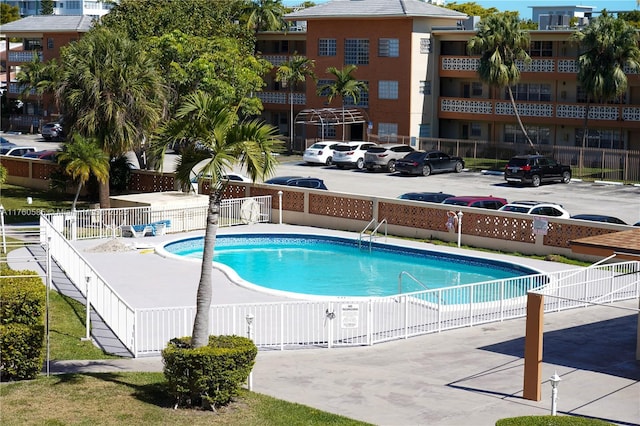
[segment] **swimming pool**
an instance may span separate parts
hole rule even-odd
[[[242,234],[242,235],[217,235],[213,261],[233,270],[243,280],[267,290],[305,295],[340,297],[371,297],[395,295],[399,293],[399,277],[402,272],[402,294],[426,289],[435,289],[534,274],[540,272],[522,266],[501,261],[432,251],[383,243],[373,243],[371,252],[367,241],[366,248],[358,248],[358,241],[340,237],[299,234]],[[202,259],[203,237],[196,237],[168,243],[163,248],[167,253],[193,259]],[[516,295],[525,295],[527,290],[523,287]],[[409,274],[424,285],[419,285]]]

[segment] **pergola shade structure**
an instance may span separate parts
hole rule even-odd
[[[325,126],[343,126],[357,124],[363,124],[368,123],[368,119],[361,109],[353,108],[324,108],[320,109],[304,109],[297,114],[295,120],[295,124],[313,125],[321,127],[321,133],[323,140],[325,133]],[[343,141],[345,136],[343,131]]]

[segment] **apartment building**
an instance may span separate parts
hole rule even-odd
[[[58,0],[53,2],[53,15],[85,15],[94,18],[98,18],[108,13],[113,6],[113,2],[101,0]],[[17,6],[21,17],[42,15],[42,6],[40,0],[0,0],[0,2],[12,6]]]
[[[21,88],[15,77],[24,63],[30,62],[36,54],[41,62],[45,62],[60,56],[60,47],[78,39],[92,27],[93,18],[81,15],[71,16],[41,15],[28,17],[2,25],[0,36],[4,37],[6,60],[3,71],[6,83],[6,92],[9,99],[22,99],[22,110],[20,114],[12,114],[8,123],[2,122],[2,130],[33,130],[38,128],[42,121],[52,121],[58,117],[58,110],[51,96],[46,95],[41,98],[34,92],[26,97],[21,96]],[[17,48],[14,42],[9,43],[16,40],[20,41]]]
[[[317,6],[296,11],[285,17],[307,31],[261,34],[259,44],[262,51],[277,54],[280,63],[295,52],[315,61],[318,84],[309,80],[304,87],[298,87],[294,97],[295,117],[305,112],[342,107],[338,98],[329,106],[327,98],[316,94],[316,87],[332,79],[325,71],[330,65],[340,69],[349,64],[357,65],[354,77],[366,83],[369,89],[357,105],[346,105],[358,109],[366,119],[366,124],[356,123],[347,125],[344,139],[365,140],[370,133],[387,140],[397,138],[441,138],[467,140],[472,139],[520,144],[525,143],[506,91],[490,88],[479,80],[476,71],[480,58],[467,52],[467,41],[475,35],[474,27],[479,19],[418,0],[334,0]],[[593,8],[584,6],[532,7],[542,29],[531,32],[530,65],[521,64],[521,80],[514,88],[517,107],[530,136],[536,144],[554,146],[581,146],[587,97],[576,80],[578,46],[570,41],[579,25],[586,25],[594,13]],[[640,75],[627,70],[629,86],[625,94],[614,102],[604,105],[590,104],[588,148],[640,150]],[[287,90],[274,84],[273,76],[267,76],[265,92],[261,95],[265,108],[265,120],[288,130],[287,110],[289,101]],[[327,126],[295,124],[296,146],[316,138],[343,138],[341,126],[327,122]]]

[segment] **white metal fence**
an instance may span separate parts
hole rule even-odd
[[[205,229],[207,210],[207,206],[173,209],[157,209],[148,206],[138,207],[82,210],[71,212],[45,213],[44,215],[56,230],[70,240],[104,238],[122,236],[122,226],[141,226],[159,224],[166,224],[163,228],[164,232],[171,233],[185,232]],[[219,217],[219,226],[230,226],[244,223],[257,222],[271,222],[271,196],[258,196],[253,197],[222,200]]]
[[[210,321],[210,334],[247,335],[248,328],[247,317],[252,316],[252,339],[259,348],[280,350],[307,347],[324,347],[368,345],[456,328],[526,316],[526,292],[534,290],[550,296],[545,298],[545,312],[557,311],[597,303],[607,303],[640,297],[640,261],[630,261],[546,274],[539,274],[439,289],[414,292],[379,298],[337,298],[324,300],[218,305],[211,306]],[[42,242],[48,242],[51,255],[83,295],[87,296],[93,308],[134,356],[157,355],[172,338],[191,335],[196,307],[168,307],[133,309],[109,285],[69,242],[47,216],[55,219],[55,215],[43,215],[40,220]],[[229,214],[241,213],[238,209]]]
[[[633,261],[590,268],[527,276],[442,289],[416,292],[381,298],[336,299],[323,301],[301,301],[211,306],[210,329],[212,334],[227,334],[246,335],[248,327],[246,320],[248,314],[252,316],[252,338],[259,348],[280,350],[307,347],[324,347],[368,345],[451,329],[526,316],[526,291],[540,289],[550,296],[545,301],[545,311],[550,312],[598,303],[607,303],[640,297],[640,262]],[[195,311],[195,307],[137,309],[136,356],[158,354],[171,338],[191,335]]]

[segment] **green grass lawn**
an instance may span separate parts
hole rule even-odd
[[[39,219],[39,211],[48,212],[67,211],[71,210],[73,196],[50,191],[41,191],[13,185],[3,184],[0,194],[0,201],[5,210],[5,223],[10,224],[37,222]],[[79,201],[77,205],[77,209],[84,209],[88,208],[88,203]],[[32,203],[28,204],[27,198],[31,198]]]

